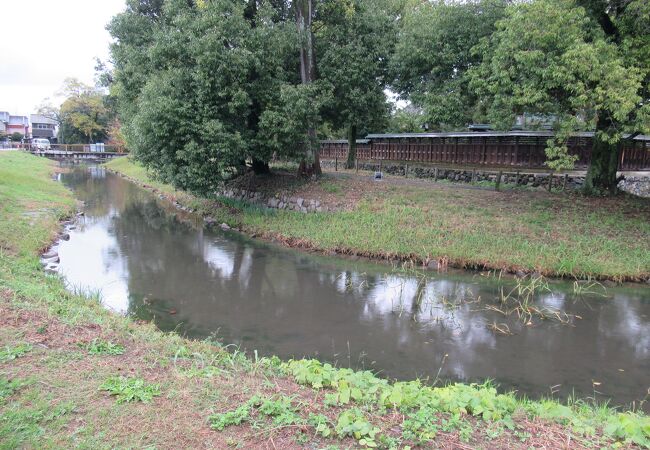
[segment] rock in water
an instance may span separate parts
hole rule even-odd
[[[58,256],[58,253],[55,251],[51,249],[50,250],[43,254],[42,257],[44,259],[48,259],[53,258]]]

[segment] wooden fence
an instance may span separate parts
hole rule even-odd
[[[366,139],[357,141],[357,159],[362,160],[375,160],[408,161],[422,163],[433,163],[540,169],[545,167],[546,156],[545,151],[547,141],[553,134],[543,132],[535,133],[516,132],[500,133],[486,133],[471,132],[465,133],[393,134],[370,134]],[[619,170],[650,170],[650,136],[638,136],[634,139],[622,141],[619,162]],[[569,153],[578,157],[575,166],[578,170],[587,168],[591,157],[593,133],[579,133],[570,138],[567,144]],[[321,159],[336,159],[343,160],[347,158],[348,144],[345,140],[321,141],[320,154]]]

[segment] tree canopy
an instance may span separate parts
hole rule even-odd
[[[650,7],[647,0],[462,0],[128,0],[126,10],[111,21],[113,73],[103,76],[117,102],[122,133],[133,154],[166,181],[196,192],[211,193],[223,179],[238,174],[248,165],[257,171],[264,171],[273,157],[312,163],[318,174],[317,140],[324,136],[317,131],[327,130],[328,137],[348,135],[352,162],[355,138],[367,132],[416,128],[424,122],[433,130],[463,130],[469,123],[486,121],[498,129],[511,129],[518,114],[542,116],[552,121],[557,137],[547,145],[548,165],[556,169],[572,168],[573,160],[564,146],[570,133],[580,129],[597,131],[587,183],[588,189],[614,189],[621,141],[631,133],[648,131],[650,120]],[[412,104],[415,114],[398,113],[390,121],[387,87]]]
[[[532,112],[554,118],[557,138],[547,147],[548,165],[554,168],[572,168],[574,157],[567,154],[564,143],[572,131],[596,129],[591,165],[587,179],[587,188],[615,188],[619,144],[624,134],[649,130],[648,119],[648,25],[647,2],[618,2],[615,6],[603,1],[584,1],[585,8],[573,0],[538,0],[509,6],[505,18],[497,23],[497,30],[473,50],[483,56],[482,64],[471,71],[471,78],[479,99],[479,107],[483,108],[491,122],[503,130],[510,127],[516,114]],[[617,11],[611,18],[608,11]]]
[[[503,17],[510,0],[474,0],[459,2],[437,1],[410,1],[405,8],[391,65],[393,81],[392,86],[401,96],[423,109],[423,114],[432,129],[442,131],[465,128],[476,116],[477,95],[469,86],[468,70],[481,62],[483,55],[472,50],[480,41],[494,32],[496,21]]]
[[[110,117],[110,112],[105,103],[106,95],[95,87],[87,85],[74,78],[67,78],[60,92],[66,98],[58,111],[47,104],[42,106],[41,111],[47,116],[59,122],[59,138],[61,142],[70,143],[86,143],[99,142],[106,139]]]

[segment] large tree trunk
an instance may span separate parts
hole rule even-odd
[[[268,162],[253,157],[252,160],[252,169],[255,174],[266,174],[270,173],[270,170]]]
[[[357,129],[356,125],[351,124],[348,129],[348,153],[346,165],[346,169],[350,169],[354,168],[356,157],[356,139]]]
[[[597,122],[596,133],[593,139],[591,161],[587,173],[584,190],[588,194],[599,194],[607,192],[615,195],[617,188],[617,175],[620,147],[620,143],[613,144],[605,141],[598,137],[599,132],[609,135],[614,134],[615,126],[612,120],[606,112],[600,114]]]
[[[312,22],[314,14],[314,0],[295,0],[295,12],[298,31],[302,39],[302,44],[300,50],[300,63],[301,79],[303,84],[308,84],[316,80],[316,65],[314,47],[313,43],[314,37],[312,31]],[[305,153],[302,161],[299,167],[299,174],[304,175],[321,174],[320,162],[318,153],[319,149],[316,140],[316,132],[313,127],[306,131],[309,138],[305,149]]]

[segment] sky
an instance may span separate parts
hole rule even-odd
[[[104,29],[113,16],[124,9],[125,0],[31,0],[3,1],[1,10],[0,33],[0,111],[6,111],[14,115],[27,115],[34,113],[45,98],[50,98],[57,107],[62,99],[54,97],[66,77],[75,77],[88,84],[94,84],[95,56],[107,61],[109,54],[110,34]]]

